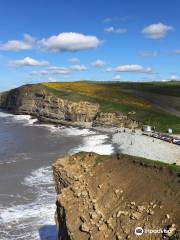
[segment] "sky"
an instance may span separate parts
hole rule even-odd
[[[91,80],[104,81],[136,81],[140,82],[155,81],[180,80],[180,17],[179,13],[180,5],[180,0],[152,0],[150,1],[138,0],[40,0],[0,0],[0,91],[16,87],[24,84],[42,82]]]

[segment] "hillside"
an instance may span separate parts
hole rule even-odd
[[[155,126],[157,130],[163,131],[167,131],[167,128],[173,128],[174,132],[180,133],[180,84],[179,82],[135,83],[121,83],[99,82],[87,82],[83,81],[81,82],[53,83],[45,83],[41,84],[46,88],[46,90],[52,93],[67,99],[74,101],[88,101],[98,103],[102,112],[114,112],[119,111],[138,121]]]
[[[83,122],[97,125],[101,124],[110,126],[135,127],[141,127],[142,124],[147,124],[155,126],[156,130],[166,132],[168,128],[172,128],[174,133],[180,133],[180,82],[150,83],[122,83],[104,82],[80,81],[82,82],[50,83],[46,83],[30,85],[26,85],[12,90],[8,92],[0,94],[0,106],[8,109],[18,114],[29,114],[39,118],[38,120],[63,124],[78,125],[84,126]],[[87,126],[91,125],[85,124]]]

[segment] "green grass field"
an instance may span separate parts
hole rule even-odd
[[[138,83],[127,83],[93,82],[82,81],[80,82],[52,83],[42,83],[41,86],[45,87],[48,92],[52,93],[69,100],[76,101],[88,101],[98,103],[100,104],[100,110],[104,112],[110,112],[119,111],[128,114],[134,110],[135,114],[130,114],[131,118],[141,121],[142,123],[151,125],[156,127],[156,130],[166,132],[168,128],[172,128],[175,133],[180,133],[180,118],[171,114],[165,112],[134,94],[134,91],[140,91],[170,96],[180,97],[180,83],[178,82]]]

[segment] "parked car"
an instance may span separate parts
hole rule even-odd
[[[159,138],[159,134],[158,133],[154,133],[153,132],[152,137],[157,138]]]
[[[173,143],[179,145],[180,145],[180,139],[173,139]]]
[[[173,141],[173,137],[169,135],[161,135],[160,139],[161,139],[168,142],[172,142]]]

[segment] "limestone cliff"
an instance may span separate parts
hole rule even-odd
[[[120,112],[112,112],[114,113],[106,112],[99,112],[97,115],[97,116],[93,123],[93,126],[105,126],[110,127],[117,126],[117,127],[138,128],[140,125],[140,123],[132,119],[125,115]]]
[[[17,114],[29,114],[37,117],[41,121],[46,121],[48,122],[77,124],[84,123],[91,123],[95,118],[97,114],[99,109],[99,105],[85,101],[75,102],[70,101],[49,93],[41,87],[31,85],[29,86],[24,86],[10,91],[0,95],[0,107],[8,109]]]
[[[180,213],[179,202],[180,192],[178,176],[174,174],[170,173],[168,169],[159,167],[155,165],[149,166],[137,159],[126,155],[110,156],[101,156],[90,153],[82,153],[57,160],[53,166],[54,177],[57,194],[57,202],[56,221],[59,232],[59,240],[86,240],[90,239],[99,240],[115,240],[136,239],[135,230],[137,226],[142,228],[144,232],[140,238],[148,240],[171,239],[177,240],[180,236],[177,230],[180,226]],[[157,233],[148,233],[148,230],[158,230],[164,231]]]
[[[81,126],[85,126],[89,127],[94,126],[111,126],[124,127],[135,128],[139,126],[139,123],[132,119],[119,112],[113,113],[106,113],[100,112],[99,104],[85,101],[74,102],[69,100],[64,97],[60,97],[47,91],[47,90],[40,85],[27,85],[12,90],[8,92],[2,93],[0,95],[0,107],[5,108],[16,114],[28,114],[37,117],[41,121],[46,122],[50,122],[69,125]]]

